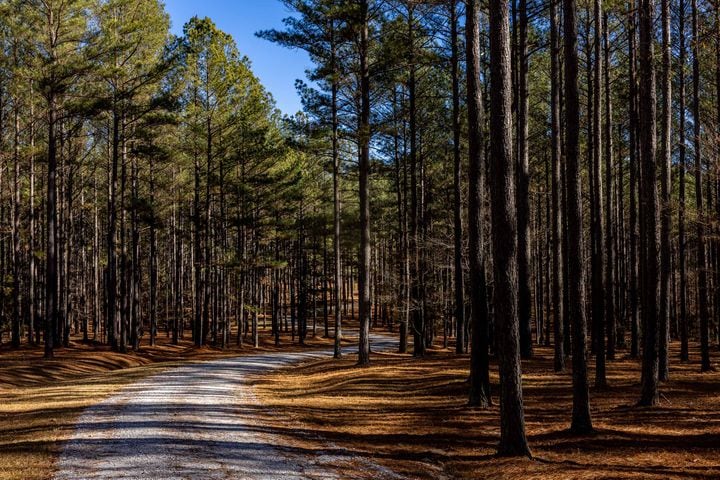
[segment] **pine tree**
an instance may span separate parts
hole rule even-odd
[[[490,79],[492,86],[490,104],[490,175],[492,179],[490,192],[493,239],[492,248],[494,262],[493,275],[495,286],[495,307],[498,336],[498,349],[500,376],[501,436],[497,454],[512,456],[530,456],[525,430],[521,377],[518,305],[517,224],[517,213],[515,209],[515,180],[512,167],[513,149],[512,145],[510,51],[509,19],[507,3],[500,0],[492,0],[489,5],[490,49]]]
[[[369,52],[370,45],[369,32],[369,0],[358,0],[356,25],[358,37],[358,70],[360,93],[360,110],[358,120],[358,154],[359,176],[360,224],[360,248],[358,289],[359,289],[359,307],[360,324],[358,365],[369,365],[370,345],[369,331],[370,323],[370,259],[371,255],[369,179],[370,173],[370,145],[371,137],[370,112],[370,85]]]
[[[558,4],[553,1],[550,6],[550,16],[551,32],[550,36],[551,60],[551,129],[552,183],[552,229],[553,283],[552,287],[554,316],[553,322],[554,338],[554,365],[555,371],[562,372],[565,368],[565,353],[564,348],[565,336],[570,334],[564,330],[565,316],[563,292],[565,279],[564,274],[562,250],[563,234],[563,215],[561,201],[563,186],[561,171],[561,159],[560,92],[561,88],[560,75],[560,49],[558,17]]]
[[[659,381],[667,381],[669,376],[668,359],[671,291],[670,287],[671,263],[670,228],[672,208],[670,194],[671,190],[672,136],[672,93],[671,78],[672,70],[671,63],[672,59],[670,25],[670,0],[661,0],[662,30],[662,70],[661,89],[662,93],[661,152],[661,231],[660,235],[661,247],[660,311],[659,324]]]
[[[484,180],[483,115],[482,86],[480,82],[480,0],[469,0],[467,4],[465,33],[466,37],[467,79],[469,188],[468,217],[470,279],[472,310],[471,324],[472,328],[472,338],[469,404],[473,406],[488,407],[491,403],[489,368],[489,318],[482,235],[482,209]]]
[[[658,314],[657,307],[659,299],[659,244],[657,224],[659,208],[656,177],[655,86],[653,30],[654,4],[652,0],[641,0],[639,11],[639,49],[640,81],[639,110],[641,120],[640,127],[640,182],[642,221],[642,252],[641,259],[643,266],[642,294],[641,301],[643,341],[642,382],[640,405],[655,405],[658,401]]]
[[[59,235],[57,186],[58,174],[58,147],[60,132],[59,124],[64,118],[70,91],[74,90],[92,65],[91,50],[87,45],[91,43],[93,36],[87,27],[90,2],[83,0],[74,0],[66,2],[27,1],[17,5],[33,36],[33,50],[38,52],[33,70],[46,113],[47,139],[46,218],[45,265],[45,357],[51,359],[61,321],[60,300],[58,294],[58,273],[59,261],[57,240]]]
[[[565,60],[565,102],[566,130],[565,141],[567,200],[568,275],[569,309],[567,313],[573,321],[572,337],[573,399],[572,419],[570,428],[573,433],[584,434],[593,431],[589,406],[589,391],[587,373],[587,329],[585,309],[585,277],[583,265],[582,213],[581,204],[579,160],[579,131],[580,119],[578,85],[577,20],[577,5],[575,0],[563,0]]]

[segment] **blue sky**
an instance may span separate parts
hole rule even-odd
[[[282,28],[282,19],[291,14],[279,0],[165,0],[166,9],[170,15],[172,23],[172,32],[178,35],[182,33],[183,24],[193,16],[210,17],[220,29],[233,36],[241,53],[251,59],[254,72],[273,95],[279,108],[285,113],[291,114],[301,110],[301,104],[294,87],[295,79],[305,79],[305,70],[312,65],[305,52],[287,49],[254,36],[256,31],[273,28]]]

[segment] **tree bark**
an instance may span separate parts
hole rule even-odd
[[[605,273],[603,233],[603,206],[601,164],[603,157],[602,124],[602,57],[601,42],[603,35],[602,0],[594,0],[594,19],[595,25],[594,48],[594,86],[592,120],[593,149],[592,153],[593,187],[591,194],[593,198],[594,210],[592,217],[592,243],[593,247],[592,264],[592,315],[596,361],[595,376],[595,388],[605,388],[607,384],[606,374],[605,311]]]
[[[369,335],[370,313],[370,263],[371,257],[369,185],[370,165],[370,96],[369,51],[368,0],[359,0],[360,14],[360,49],[359,54],[360,60],[360,110],[358,130],[359,150],[359,178],[360,224],[359,287],[359,309],[360,323],[358,365],[368,365],[370,361],[370,342]]]
[[[639,54],[640,80],[639,112],[641,121],[640,126],[641,199],[642,223],[642,251],[641,260],[643,265],[642,294],[642,310],[643,351],[640,405],[655,405],[658,401],[658,329],[659,267],[658,209],[656,154],[656,133],[655,125],[656,103],[654,62],[653,51],[653,25],[654,5],[653,0],[640,0],[639,23],[640,50]]]
[[[483,115],[482,86],[480,82],[480,29],[479,24],[480,0],[468,0],[466,14],[467,101],[468,107],[468,143],[469,177],[468,224],[472,313],[472,336],[469,402],[471,406],[488,407],[491,403],[491,397],[489,373],[489,318],[482,239],[482,194],[484,182],[483,174],[484,156],[482,132],[483,128]]]
[[[57,269],[57,246],[56,242],[57,234],[57,149],[56,128],[57,110],[55,94],[51,91],[47,99],[48,107],[47,119],[48,137],[47,191],[46,206],[46,217],[47,227],[46,240],[45,307],[45,358],[53,358],[54,341],[55,331],[58,320],[58,293],[57,284],[58,280]]]
[[[662,145],[661,158],[661,261],[659,339],[659,381],[667,381],[669,376],[668,361],[670,301],[671,250],[670,241],[671,208],[670,199],[671,188],[672,132],[671,58],[670,5],[669,0],[661,0],[662,18],[662,73],[661,88],[663,100],[662,108],[661,141]]]
[[[610,70],[610,59],[611,53],[610,48],[609,31],[607,23],[608,14],[605,10],[603,27],[605,63],[604,73],[605,87],[605,123],[604,127],[605,141],[604,155],[605,163],[605,262],[605,320],[607,339],[607,359],[615,359],[616,337],[616,299],[614,294],[615,286],[615,252],[612,226],[615,206],[613,200],[613,140],[612,136],[613,132],[612,123],[613,119],[611,93]]]
[[[518,145],[516,175],[517,180],[516,199],[518,230],[518,279],[519,283],[518,300],[518,313],[520,325],[520,350],[522,358],[531,358],[533,352],[532,341],[531,306],[532,301],[530,285],[530,278],[531,274],[529,265],[531,242],[529,186],[530,181],[529,168],[528,139],[528,50],[527,45],[528,27],[527,0],[519,0],[518,11],[519,16],[518,31],[519,36],[516,54],[519,68],[517,74],[518,91],[517,96],[517,141]]]
[[[338,132],[339,128],[338,113],[337,57],[335,37],[335,21],[331,18],[331,60],[332,78],[331,93],[332,137],[333,181],[333,245],[334,261],[333,265],[334,305],[333,309],[334,317],[334,358],[340,358],[342,354],[341,344],[342,336],[342,317],[340,292],[341,288],[341,270],[342,266],[340,238],[341,218],[340,175],[340,161],[338,139]]]
[[[696,207],[697,214],[696,227],[697,255],[698,297],[699,310],[701,353],[701,371],[705,372],[711,370],[709,350],[709,319],[706,252],[705,247],[705,232],[703,202],[701,137],[700,99],[699,95],[700,83],[699,48],[699,32],[697,0],[692,0],[691,6],[692,12],[693,76],[693,118],[694,136],[693,134]]]
[[[493,274],[495,286],[495,311],[498,333],[498,356],[500,372],[500,399],[501,437],[497,454],[511,456],[530,456],[525,429],[521,374],[518,307],[518,229],[513,165],[512,120],[511,100],[512,96],[508,4],[501,0],[490,0],[489,5],[490,66],[491,95],[490,104],[490,141],[491,211],[493,234],[492,248],[494,263]]]
[[[14,130],[13,179],[12,226],[12,300],[13,304],[11,342],[12,346],[16,348],[20,346],[21,340],[21,324],[22,314],[21,307],[22,303],[21,292],[21,258],[20,235],[20,205],[21,201],[20,182],[20,110],[19,100],[16,95],[13,101]]]
[[[578,81],[577,25],[576,21],[577,9],[576,0],[563,0],[564,19],[565,65],[565,93],[566,133],[565,141],[567,198],[568,283],[569,307],[568,313],[573,323],[572,341],[573,391],[573,402],[571,432],[578,434],[585,434],[593,430],[590,416],[587,365],[587,330],[585,306],[585,277],[583,261],[582,208],[580,187],[579,150],[579,129],[580,121]]]
[[[552,289],[554,345],[554,368],[556,372],[562,372],[565,368],[564,336],[568,333],[564,329],[564,309],[563,292],[564,274],[562,250],[563,226],[561,198],[562,181],[561,174],[561,156],[560,89],[560,47],[558,27],[558,9],[557,2],[553,0],[550,6],[551,37],[550,41],[551,55],[551,146],[552,168],[552,242],[553,280]]]
[[[417,149],[417,109],[416,74],[414,8],[413,4],[409,2],[407,15],[408,37],[408,66],[409,70],[407,83],[408,95],[409,152],[410,162],[411,191],[410,222],[411,232],[410,236],[411,276],[410,281],[411,313],[413,337],[413,356],[418,357],[424,356],[426,348],[426,337],[425,312],[423,308],[425,303],[422,293],[423,277],[424,273],[423,269],[422,248],[424,203],[422,194],[423,176]]]
[[[629,100],[628,104],[629,112],[630,172],[630,199],[629,203],[630,215],[630,230],[629,234],[630,240],[630,299],[629,312],[631,332],[631,350],[630,357],[637,358],[639,354],[638,332],[639,328],[638,287],[639,280],[638,263],[637,181],[638,171],[638,122],[637,99],[636,70],[636,17],[634,4],[631,0],[628,4],[629,18],[628,35],[629,53],[628,57],[629,65]]]
[[[678,83],[679,125],[678,129],[679,183],[678,235],[679,290],[680,303],[679,322],[680,337],[681,343],[680,360],[685,361],[689,360],[687,301],[687,271],[685,210],[686,206],[686,104],[685,77],[686,58],[685,35],[685,23],[686,11],[685,0],[679,0],[678,7],[679,24],[678,28],[679,44],[679,62]]]
[[[451,28],[451,48],[452,88],[453,108],[452,112],[453,124],[453,151],[454,211],[454,283],[456,330],[456,353],[465,353],[465,328],[464,281],[462,255],[463,237],[462,210],[462,198],[460,137],[461,133],[460,116],[460,91],[457,0],[450,0],[449,4]]]

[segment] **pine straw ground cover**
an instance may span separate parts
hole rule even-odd
[[[272,339],[266,331],[261,334],[262,342],[258,350],[246,346],[241,349],[233,347],[223,351],[215,348],[194,349],[187,339],[178,346],[167,345],[164,337],[159,338],[160,346],[154,347],[143,346],[139,352],[131,352],[125,355],[112,352],[105,346],[73,342],[70,348],[57,350],[53,360],[43,360],[41,348],[24,347],[18,350],[11,350],[5,345],[0,348],[0,480],[29,480],[50,478],[63,441],[69,438],[77,418],[85,408],[98,402],[130,383],[184,362],[229,356],[243,355],[275,350]],[[309,339],[307,348],[331,348],[332,339]],[[284,339],[278,350],[287,351],[301,348],[287,345],[291,339]]]
[[[639,396],[639,362],[624,357],[608,363],[609,390],[590,390],[595,434],[578,438],[567,433],[571,408],[571,373],[555,374],[552,368],[552,350],[539,347],[534,360],[523,363],[527,430],[534,458],[517,460],[493,457],[499,435],[497,369],[493,366],[494,406],[488,410],[470,409],[466,401],[469,357],[435,349],[423,360],[395,354],[373,354],[371,367],[357,368],[354,354],[338,361],[324,360],[281,371],[259,380],[258,394],[272,413],[264,420],[273,430],[283,432],[296,447],[319,453],[320,462],[326,461],[353,478],[520,478],[525,479],[720,478],[720,373],[699,374],[699,351],[691,351],[693,364],[671,363],[671,380],[662,386],[661,406],[653,408],[638,408],[633,405]],[[373,470],[365,467],[370,463],[377,465]]]

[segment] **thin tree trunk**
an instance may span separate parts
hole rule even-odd
[[[29,202],[30,206],[29,225],[29,278],[28,293],[29,297],[28,302],[29,307],[28,312],[28,339],[30,344],[35,344],[36,342],[34,335],[36,330],[36,317],[39,311],[37,303],[36,288],[37,269],[36,262],[36,225],[37,215],[35,203],[35,181],[36,177],[35,168],[35,121],[34,82],[30,83],[30,145]],[[37,331],[39,335],[40,330],[38,327]],[[98,233],[96,230],[96,237]]]
[[[593,430],[590,416],[587,365],[587,330],[585,306],[585,276],[583,264],[582,213],[580,185],[579,150],[579,131],[580,119],[578,85],[578,67],[576,9],[576,0],[563,0],[564,22],[565,64],[566,160],[567,208],[568,277],[569,309],[567,313],[573,321],[572,343],[573,387],[573,402],[571,432],[578,434],[585,434]]]
[[[456,353],[465,353],[464,281],[462,255],[463,237],[462,212],[462,198],[460,137],[461,133],[460,116],[460,89],[458,35],[458,23],[457,0],[450,0],[449,4],[451,28],[451,65],[452,71],[453,127],[454,209],[454,282],[456,330]]]
[[[152,218],[150,226],[150,249],[149,254],[150,266],[150,302],[149,306],[150,322],[150,345],[154,346],[156,341],[157,327],[157,305],[157,278],[158,274],[157,269],[157,243],[155,222]],[[149,174],[150,178],[149,189],[151,207],[155,209],[154,200],[154,193],[155,189],[153,165],[151,161],[149,167],[150,171]]]
[[[51,92],[48,97],[48,149],[46,215],[47,230],[46,237],[45,312],[45,358],[53,358],[54,337],[58,319],[58,295],[57,284],[58,280],[57,267],[57,246],[56,242],[57,234],[57,149],[56,128],[57,110],[55,94]]]
[[[701,356],[701,371],[705,372],[711,370],[709,351],[709,319],[707,275],[707,265],[705,245],[705,221],[703,207],[702,174],[700,99],[699,95],[700,83],[699,48],[699,33],[697,0],[692,0],[691,6],[692,10],[693,78],[693,121],[694,133],[693,138],[694,148],[696,208],[697,212],[696,228],[697,246],[697,265],[699,314],[700,326]]]
[[[527,0],[519,0],[518,10],[519,18],[518,41],[516,54],[519,67],[517,73],[517,164],[515,172],[516,178],[516,201],[518,229],[518,246],[517,255],[519,288],[518,295],[518,314],[520,325],[520,350],[522,358],[531,358],[533,353],[532,342],[531,306],[532,301],[530,283],[531,274],[529,265],[531,244],[529,184],[530,185],[528,143],[528,53],[527,49],[528,25]]]
[[[639,354],[638,334],[639,326],[638,291],[639,276],[638,267],[638,249],[637,192],[637,178],[639,169],[638,148],[638,122],[637,99],[636,70],[636,40],[635,27],[636,23],[634,2],[629,2],[629,25],[628,29],[629,45],[629,87],[630,99],[628,107],[629,111],[630,168],[630,200],[629,204],[630,214],[630,259],[630,306],[631,350],[630,357],[637,358]]]
[[[331,62],[333,73],[331,100],[332,128],[333,183],[333,241],[334,263],[333,269],[334,283],[334,322],[335,326],[334,333],[334,358],[340,358],[342,354],[341,344],[342,336],[342,323],[341,298],[340,294],[341,286],[342,261],[340,240],[341,216],[340,177],[340,161],[338,139],[339,122],[338,117],[338,87],[336,79],[337,62],[336,53],[334,20],[331,20],[332,54]]]
[[[561,191],[562,187],[561,166],[560,96],[560,47],[558,27],[558,9],[557,2],[553,0],[550,7],[551,39],[551,122],[552,135],[551,139],[552,175],[552,248],[553,280],[552,289],[554,345],[554,368],[556,372],[562,372],[565,368],[564,336],[568,333],[564,329],[564,302],[562,298],[563,292],[564,274],[562,251],[563,225],[561,205]]]
[[[603,233],[605,227],[603,223],[603,206],[601,164],[603,157],[602,124],[602,53],[601,44],[603,33],[602,0],[594,0],[595,35],[594,40],[594,84],[592,128],[593,132],[593,142],[592,163],[594,184],[592,193],[594,200],[594,211],[592,224],[593,234],[592,282],[593,328],[595,335],[594,341],[596,358],[595,381],[596,388],[603,388],[607,386],[606,370],[605,315],[606,311],[605,298],[605,273]]]
[[[667,381],[669,374],[668,364],[670,297],[671,256],[670,237],[671,212],[670,195],[671,190],[672,132],[671,57],[670,6],[670,0],[661,0],[662,16],[662,73],[661,88],[663,100],[662,109],[661,141],[662,145],[661,163],[661,254],[660,306],[659,329],[659,381]]]
[[[361,108],[359,119],[359,181],[360,221],[359,292],[359,308],[360,322],[358,365],[367,365],[370,361],[370,343],[369,334],[370,312],[370,262],[371,258],[370,229],[369,177],[370,171],[370,91],[368,21],[368,0],[360,0],[360,16],[361,20],[360,31],[360,86]]]
[[[616,299],[614,294],[615,286],[614,281],[615,253],[613,235],[613,218],[615,209],[613,199],[613,140],[612,136],[613,132],[612,123],[613,119],[611,95],[610,68],[610,34],[607,22],[608,14],[605,10],[603,26],[605,63],[604,72],[605,94],[605,123],[604,127],[605,141],[604,155],[605,179],[605,263],[605,321],[607,337],[607,359],[615,359],[616,335]]]
[[[678,74],[679,136],[678,142],[679,150],[679,198],[678,221],[678,245],[679,281],[680,311],[679,325],[681,345],[680,360],[685,361],[689,360],[687,301],[688,286],[687,281],[686,231],[685,220],[686,196],[686,103],[685,80],[686,55],[685,40],[685,25],[686,9],[684,0],[679,0],[678,8],[679,22],[678,32],[679,40],[679,70]]]
[[[511,456],[530,456],[525,430],[521,375],[518,305],[518,230],[513,166],[512,121],[511,101],[512,95],[508,4],[501,0],[490,0],[489,5],[490,61],[490,79],[492,86],[490,104],[490,143],[491,209],[493,238],[492,242],[495,310],[498,334],[498,354],[500,374],[500,398],[501,434],[497,454]]]
[[[410,222],[411,228],[410,240],[411,274],[410,283],[411,311],[413,338],[413,356],[422,357],[425,353],[426,343],[426,329],[423,306],[425,300],[422,295],[422,278],[424,274],[423,268],[421,239],[423,235],[422,224],[423,209],[422,188],[423,179],[417,149],[417,139],[416,76],[413,4],[408,4],[408,37],[409,51],[408,68],[409,68],[407,85],[408,91],[409,154],[410,158],[411,192]]]
[[[19,100],[17,96],[14,100],[13,114],[14,118],[14,148],[13,163],[14,167],[13,182],[12,227],[12,248],[13,252],[12,259],[12,295],[13,309],[11,342],[13,347],[18,348],[21,342],[21,320],[22,316],[21,307],[22,303],[21,292],[21,259],[20,236],[20,205],[21,201],[20,182],[20,110]]]
[[[472,336],[469,403],[473,406],[488,407],[492,402],[491,397],[489,373],[489,318],[482,238],[482,194],[484,183],[483,169],[485,160],[482,134],[484,121],[483,116],[482,86],[480,82],[480,0],[468,0],[466,14],[467,99],[468,109],[468,141],[469,179],[468,222],[469,250],[472,314]]]

